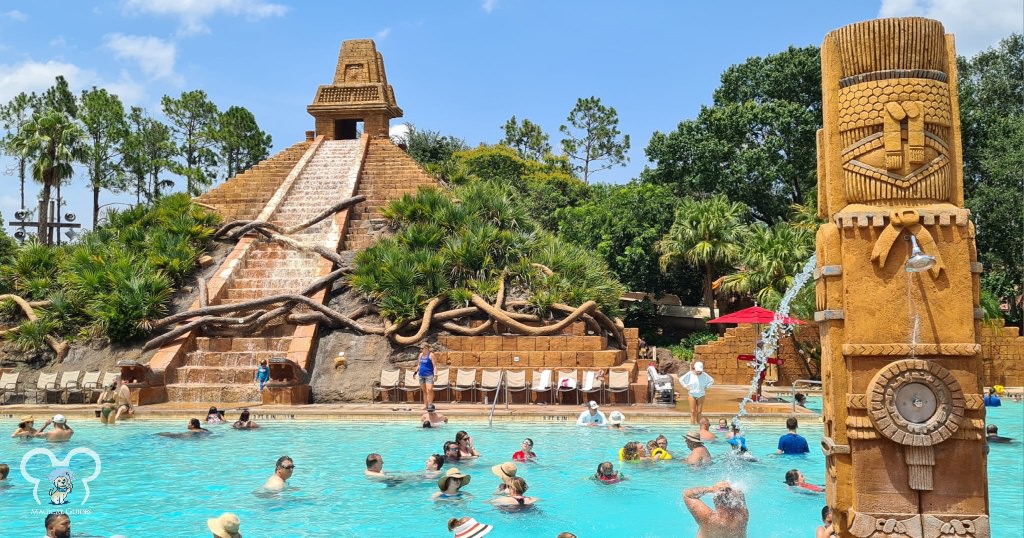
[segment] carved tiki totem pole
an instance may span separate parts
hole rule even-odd
[[[829,32],[822,46],[824,124],[818,135],[819,214],[828,220],[817,233],[817,314],[822,341],[827,499],[842,537],[989,537],[989,528],[980,345],[979,275],[973,227],[964,203],[956,61],[952,35],[946,36],[940,22],[918,18],[871,20]]]

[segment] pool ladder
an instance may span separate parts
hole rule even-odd
[[[493,418],[499,394],[504,381],[505,370],[499,370],[499,374],[498,381],[495,387],[494,397],[492,402],[492,406],[489,415],[488,420],[488,424],[489,428],[492,427]],[[508,396],[506,393],[506,410],[508,407]]]
[[[820,387],[822,386],[822,381],[812,380],[800,379],[794,381],[791,387],[792,409],[795,414],[797,405],[795,395],[796,397],[797,390],[796,386],[799,383],[810,385],[816,385]]]

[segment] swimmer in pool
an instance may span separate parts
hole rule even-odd
[[[617,483],[626,478],[615,470],[612,463],[606,461],[599,464],[593,477],[602,483],[609,484]]]
[[[264,484],[263,489],[269,491],[282,491],[286,486],[286,481],[293,476],[295,465],[291,458],[286,455],[280,457],[275,464],[275,472]]]

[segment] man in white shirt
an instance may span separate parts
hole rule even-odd
[[[599,411],[599,405],[594,401],[590,401],[587,409],[580,414],[576,424],[578,425],[593,426],[604,426],[606,423],[606,418],[604,414]]]
[[[702,410],[707,388],[711,386],[714,382],[713,378],[704,372],[704,366],[702,362],[698,361],[693,363],[692,370],[684,374],[680,375],[679,380],[688,393],[689,404],[691,413],[691,424],[699,424],[702,417]]]

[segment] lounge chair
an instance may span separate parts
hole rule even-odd
[[[397,392],[399,388],[400,380],[400,370],[396,369],[382,369],[379,381],[375,382],[372,388],[372,394],[371,403],[375,402],[377,395],[381,395],[385,392],[395,391],[395,400],[397,403]]]
[[[461,369],[457,369],[455,384],[450,388],[457,392],[473,391],[470,393],[474,396],[473,401],[476,401],[476,393],[478,386],[476,382],[476,369]]]
[[[57,381],[58,373],[51,373],[49,374],[41,373],[38,379],[35,392],[35,397],[36,403],[40,403],[40,396],[43,402],[47,401],[49,393],[57,391]]]
[[[81,394],[81,388],[79,382],[80,370],[68,371],[62,373],[57,389],[50,392],[59,392],[61,395],[62,403],[67,403],[71,394]]]
[[[553,387],[552,384],[552,372],[549,368],[544,370],[534,370],[532,376],[530,387],[530,390],[533,394],[538,395],[543,392],[551,393]]]
[[[605,393],[626,393],[627,397],[627,404],[631,403],[630,371],[623,369],[611,369],[609,372],[609,378],[608,383],[605,389]]]
[[[447,392],[447,399],[442,401],[451,401],[450,370],[450,368],[440,368],[435,370],[435,376],[433,387],[435,394],[441,391]],[[435,397],[434,401],[438,401]]]
[[[406,396],[402,399],[407,402],[409,398],[409,393],[414,393],[420,391],[419,379],[417,375],[417,370],[413,369],[405,369],[403,373],[403,380],[399,388]],[[415,393],[413,396],[413,401],[415,401]]]
[[[660,374],[655,366],[652,365],[647,367],[648,385],[648,401],[651,403],[663,403],[672,404],[675,402],[674,393],[674,385],[672,377],[666,374]]]
[[[578,372],[575,368],[570,370],[559,370],[557,374],[557,383],[555,387],[555,390],[559,396],[564,393],[573,393],[576,397],[576,405],[579,405],[579,400],[578,383],[579,385]],[[562,401],[560,397],[558,401]]]
[[[20,388],[22,384],[18,381],[20,374],[19,372],[5,372],[0,377],[0,403],[5,403],[9,401],[12,396],[20,395],[24,398],[24,392]]]
[[[92,403],[93,396],[97,394],[97,392],[103,390],[99,382],[102,372],[98,371],[93,372],[86,372],[82,379],[80,392],[83,394],[83,403]]]
[[[494,401],[498,401],[499,389],[503,381],[502,370],[490,370],[486,369],[481,371],[481,380],[479,384],[479,390],[485,393],[492,392]]]
[[[584,372],[583,381],[579,389],[580,394],[597,394],[600,403],[604,405],[603,376],[598,375],[604,371],[600,370],[589,370]]]
[[[116,383],[120,377],[120,373],[107,372],[103,374],[102,381],[100,384],[102,388],[106,388]]]
[[[510,392],[527,392],[529,389],[529,385],[526,380],[526,374],[525,370],[505,370],[505,382],[506,402],[511,402],[510,397]],[[527,402],[529,397],[524,397]]]

